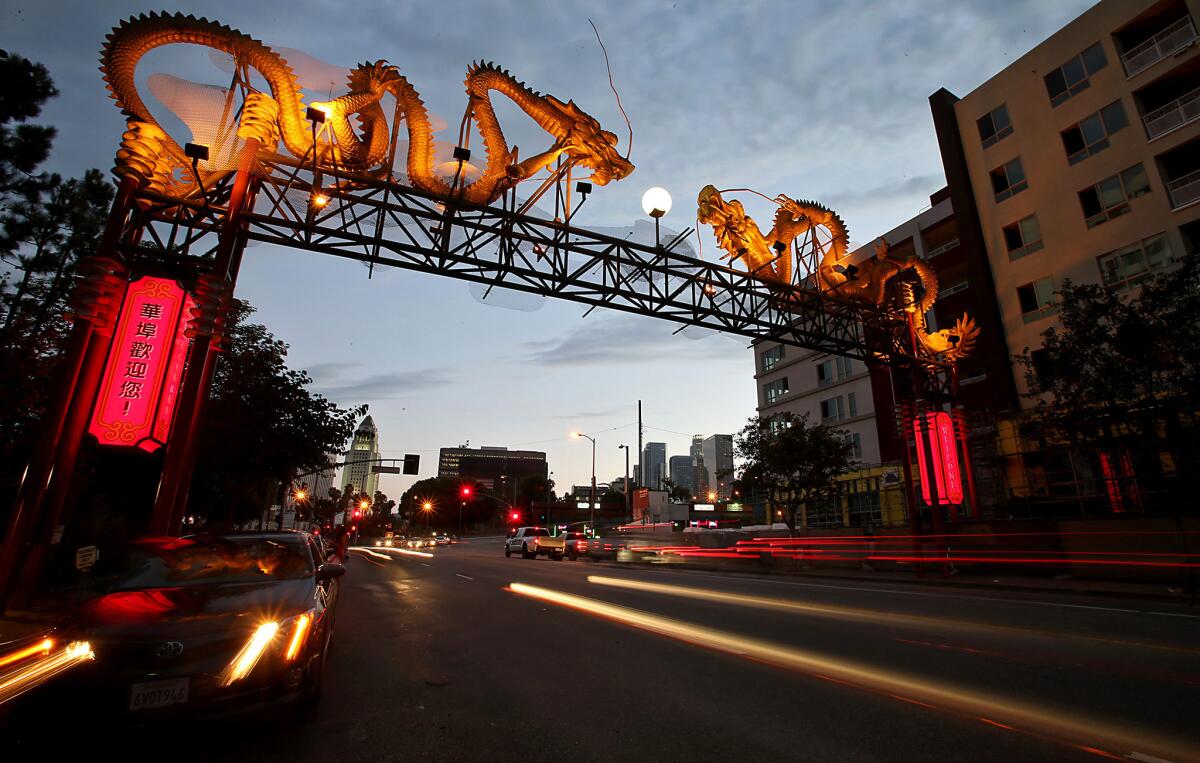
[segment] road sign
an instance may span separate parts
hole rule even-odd
[[[419,472],[419,464],[420,456],[416,454],[406,454],[404,460],[403,473],[407,475],[417,475]]]
[[[99,552],[96,546],[92,545],[79,548],[76,553],[75,561],[75,565],[77,569],[85,571],[94,566],[99,556]]]
[[[390,466],[374,465],[372,468],[372,472],[378,474],[382,473],[393,474],[400,474],[401,472],[400,467]]]

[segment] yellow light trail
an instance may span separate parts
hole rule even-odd
[[[303,644],[312,620],[312,616],[306,613],[296,618],[291,639],[285,655],[285,660],[289,662],[293,661],[298,655]]]
[[[223,686],[228,686],[248,674],[255,666],[263,653],[275,637],[279,629],[278,622],[268,622],[259,626],[231,662],[226,671],[223,682]]]
[[[1196,650],[1161,644],[1104,637],[1072,632],[997,623],[988,623],[949,618],[892,613],[841,605],[811,603],[779,598],[729,593],[715,590],[602,576],[590,575],[586,581],[598,585],[754,608],[768,609],[822,617],[880,623],[893,626],[906,625],[923,628],[954,629],[975,633],[999,633],[1063,637],[1140,648],[1147,648],[1171,651],[1192,652]]]
[[[88,642],[75,641],[69,644],[60,651],[49,655],[23,666],[0,677],[0,705],[46,682],[63,672],[83,662],[93,660],[95,656]]]
[[[923,703],[990,723],[1003,722],[1029,733],[1046,735],[1075,745],[1104,746],[1112,750],[1137,751],[1167,758],[1194,759],[1198,751],[1186,742],[1161,735],[1153,737],[1147,732],[1107,720],[1103,722],[1053,709],[993,696],[974,690],[815,652],[756,639],[590,598],[513,581],[508,588],[514,593],[577,610],[690,644],[882,693],[905,701]]]
[[[44,656],[48,654],[53,647],[53,640],[49,638],[45,638],[44,640],[27,648],[9,653],[0,657],[0,667],[4,667],[11,664],[22,661],[30,657],[40,653]]]

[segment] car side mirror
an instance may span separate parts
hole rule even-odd
[[[343,564],[334,562],[327,562],[319,567],[316,574],[319,580],[326,581],[334,579],[343,576],[347,570]]]

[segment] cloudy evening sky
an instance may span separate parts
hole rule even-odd
[[[212,17],[274,46],[298,49],[340,68],[383,57],[399,67],[434,112],[456,127],[467,102],[461,79],[471,60],[494,60],[542,92],[573,100],[621,138],[622,152],[628,139],[588,18],[594,19],[608,48],[614,79],[634,128],[633,176],[597,191],[577,220],[584,227],[629,227],[641,218],[640,194],[654,184],[671,190],[675,206],[663,223],[675,229],[694,224],[695,193],[706,183],[822,200],[848,221],[853,241],[865,242],[914,215],[944,183],[927,98],[941,86],[963,96],[1090,6],[1088,0],[898,0],[894,2],[684,2],[380,2],[376,1],[204,2],[162,6],[143,3],[5,0],[0,6],[0,46],[47,65],[61,93],[42,114],[60,129],[49,167],[67,176],[110,166],[124,123],[100,81],[96,60],[104,35],[124,17],[155,9]],[[271,247],[248,248],[236,293],[258,308],[257,318],[291,346],[290,364],[311,371],[316,390],[345,405],[367,402],[380,429],[384,456],[421,453],[423,477],[436,473],[437,448],[465,443],[545,450],[558,485],[585,484],[591,475],[589,443],[568,437],[573,428],[596,434],[599,481],[622,474],[625,462],[618,444],[637,444],[637,399],[643,400],[647,440],[667,442],[669,455],[685,453],[691,433],[736,432],[755,411],[754,363],[744,341],[726,337],[672,336],[675,324],[598,310],[583,319],[584,306],[522,298],[497,307],[480,301],[463,282],[395,270],[374,274],[356,263]],[[225,86],[229,77],[194,49],[157,52],[139,67],[139,82],[158,71]],[[551,142],[514,109],[497,109],[506,132],[528,157]],[[397,497],[412,479],[385,476],[381,488]],[[704,230],[703,257],[714,257],[713,239]],[[765,224],[770,212],[747,203]]]

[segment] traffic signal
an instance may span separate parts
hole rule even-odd
[[[461,489],[461,494],[463,498],[467,498],[471,496],[472,490],[470,486],[464,485]]]
[[[355,509],[352,513],[352,517],[354,520],[358,520],[361,518],[362,514],[361,510]]]
[[[518,512],[515,511],[511,513],[511,520],[515,522],[518,521],[520,516]]]

